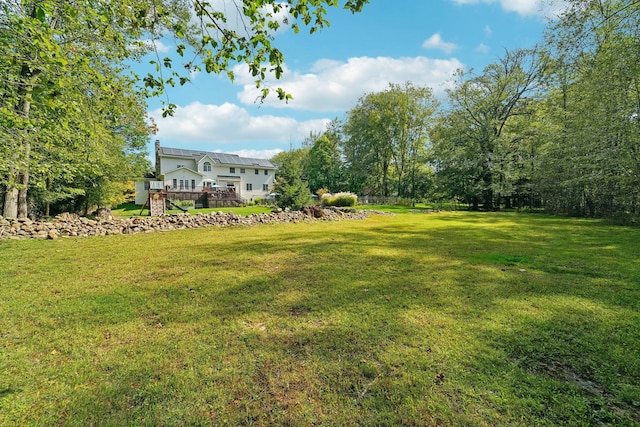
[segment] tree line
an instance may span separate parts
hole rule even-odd
[[[164,95],[168,87],[189,83],[189,76],[199,71],[222,74],[233,80],[231,65],[246,63],[264,98],[272,90],[278,98],[285,100],[292,96],[280,88],[272,88],[264,84],[266,74],[282,75],[284,57],[273,41],[279,26],[288,25],[295,33],[306,27],[311,33],[328,25],[326,8],[339,6],[336,0],[226,0],[222,3],[193,0],[1,0],[0,5],[0,164],[0,199],[3,217],[21,218],[65,210],[87,213],[95,207],[112,205],[122,200],[132,177],[141,176],[150,169],[146,148],[152,128],[146,119],[146,99]],[[172,37],[176,42],[176,53],[185,60],[175,65],[171,58],[161,56],[154,46],[162,37]],[[143,76],[135,74],[129,65],[150,54],[155,71]],[[339,3],[350,12],[358,12],[368,0],[348,0]],[[164,114],[172,114],[176,107],[167,98],[164,102]]]
[[[344,118],[334,120],[324,133],[309,136],[301,149],[278,154],[273,160],[278,165],[292,163],[297,177],[303,177],[299,192],[348,191],[364,196],[404,198],[409,201],[455,201],[467,204],[473,209],[495,210],[505,208],[543,209],[555,214],[637,221],[640,217],[640,21],[640,3],[616,0],[573,0],[564,13],[547,28],[542,46],[503,52],[503,56],[480,72],[458,71],[445,99],[440,105],[429,88],[415,86],[409,82],[402,85],[391,84],[386,90],[364,95]],[[284,170],[279,182],[287,182],[288,172]]]
[[[640,217],[640,60],[640,0],[570,0],[564,13],[549,25],[542,45],[534,49],[506,51],[503,56],[480,72],[459,71],[441,105],[430,89],[408,83],[391,85],[383,91],[363,95],[344,118],[334,120],[324,133],[310,136],[301,149],[279,155],[274,161],[280,166],[279,191],[289,194],[296,205],[320,189],[411,200],[456,200],[477,209],[495,210],[504,207],[546,208],[551,213],[632,220]],[[167,87],[186,84],[191,73],[203,71],[234,77],[229,65],[244,61],[266,97],[270,91],[283,100],[292,95],[264,84],[266,73],[282,74],[283,56],[274,43],[274,34],[280,25],[289,25],[296,32],[305,27],[311,32],[328,25],[325,8],[339,6],[335,0],[227,0],[235,6],[218,10],[210,3],[197,0],[5,0],[0,2],[0,195],[3,216],[48,215],[52,209],[88,212],[93,207],[120,202],[131,178],[149,169],[145,148],[151,132],[145,114],[147,97],[162,95]],[[154,50],[152,41],[168,35],[175,37],[177,53],[185,59],[179,66]],[[156,71],[139,77],[126,65],[152,52]],[[353,13],[361,10],[368,0],[347,0],[342,6]],[[171,114],[175,106],[165,101],[165,114]]]

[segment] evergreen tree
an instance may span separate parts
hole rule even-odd
[[[312,201],[311,192],[307,183],[303,178],[304,172],[303,163],[306,159],[305,153],[308,152],[308,148],[279,153],[272,161],[277,165],[276,174],[276,181],[274,187],[274,191],[277,195],[276,200],[277,205],[282,208],[288,208],[298,210],[305,206],[311,205]]]

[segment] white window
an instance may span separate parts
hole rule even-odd
[[[212,169],[211,164],[210,162],[204,162],[203,167],[203,171],[206,172],[211,172]]]
[[[248,191],[252,191],[252,185],[251,183],[247,183],[246,186],[246,190]]]
[[[230,173],[235,173],[235,167],[231,167],[230,169]]]
[[[240,171],[241,174],[245,174],[245,168],[241,168]]]
[[[263,184],[262,188],[264,192],[265,191],[269,191],[269,187],[268,184]]]
[[[172,189],[176,189],[177,187],[177,179],[173,179],[172,182]]]
[[[264,170],[264,175],[267,176],[268,176],[268,170]]]

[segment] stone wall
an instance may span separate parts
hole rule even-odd
[[[0,217],[0,239],[24,239],[28,238],[51,239],[62,237],[80,237],[157,232],[189,228],[207,227],[214,226],[220,227],[233,226],[251,226],[260,224],[281,223],[293,223],[305,221],[332,221],[348,219],[363,219],[373,212],[369,211],[327,209],[313,207],[300,211],[285,211],[250,215],[245,217],[236,215],[232,212],[227,213],[219,212],[192,215],[186,214],[163,215],[156,217],[146,217],[114,218],[109,215],[93,219],[67,213],[60,214],[50,221],[33,221],[29,219],[8,219]]]

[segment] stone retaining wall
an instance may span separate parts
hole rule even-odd
[[[285,211],[250,215],[245,217],[236,215],[232,212],[227,213],[219,212],[192,215],[186,214],[163,215],[158,217],[136,217],[117,219],[109,216],[93,219],[67,213],[60,214],[50,221],[33,221],[29,219],[7,219],[0,216],[0,239],[24,239],[28,238],[51,239],[62,237],[80,237],[157,232],[181,229],[214,226],[220,227],[241,225],[248,226],[273,223],[294,223],[304,221],[332,221],[348,219],[365,219],[372,211],[344,210],[333,210],[311,207],[301,211]]]

